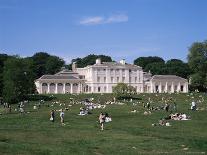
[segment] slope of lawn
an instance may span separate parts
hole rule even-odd
[[[99,94],[63,95],[54,95],[50,101],[46,101],[38,110],[34,110],[33,106],[39,103],[39,101],[31,101],[25,105],[25,114],[21,114],[14,110],[18,105],[12,105],[12,113],[8,113],[1,104],[0,109],[0,155],[8,154],[13,155],[17,154],[26,155],[34,154],[39,155],[59,154],[72,155],[111,155],[115,154],[120,155],[147,154],[207,154],[207,95],[199,93],[196,94],[139,94],[132,102],[128,101],[121,101],[125,105],[106,105],[106,109],[94,109],[90,115],[82,116],[78,116],[79,109],[82,105],[73,103],[89,98],[94,98],[94,102],[99,102],[103,104],[105,101],[112,100],[113,96],[111,94],[97,95]],[[159,111],[152,111],[152,115],[144,115],[145,108],[143,107],[143,103],[146,103],[149,97],[153,101],[152,106],[165,105],[161,99],[171,97],[176,100],[178,112],[185,113],[191,117],[191,120],[185,121],[170,121],[171,126],[152,126],[153,123],[157,123],[159,119],[170,114],[163,110]],[[58,110],[69,106],[69,110],[65,112],[65,126],[60,125],[59,111],[55,111],[56,117],[54,124],[49,121],[51,109]],[[107,112],[112,118],[112,122],[105,123],[105,130],[101,131],[97,121],[100,111]],[[189,111],[191,100],[201,101],[198,104],[199,111]],[[138,112],[132,113],[131,110],[135,110]],[[59,102],[54,105],[53,101]]]

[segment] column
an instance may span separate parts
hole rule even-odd
[[[185,91],[187,94],[188,90],[188,83],[186,81],[185,86]]]
[[[78,84],[78,93],[80,93],[80,81]]]
[[[178,83],[177,92],[180,92],[181,88],[180,90],[181,85],[180,82]]]
[[[106,88],[106,92],[109,92],[109,83],[111,83],[110,79],[111,81],[110,69],[106,69],[106,84],[105,82]]]
[[[48,88],[47,91],[48,95],[50,92],[50,83],[47,83]]]
[[[66,83],[63,83],[63,94],[67,93],[66,92],[65,89]]]
[[[43,93],[42,90],[42,83],[39,83],[39,93],[42,94]]]
[[[171,89],[171,93],[174,93],[174,82],[172,82]]]
[[[159,86],[159,93],[163,92],[162,91],[162,86],[160,81]]]
[[[58,85],[59,84],[55,83],[55,94],[59,93],[57,91],[57,89]]]
[[[150,93],[153,93],[153,84],[154,83],[150,82]]]
[[[168,91],[168,82],[166,82],[165,89],[166,94]]]
[[[73,91],[73,83],[69,84],[71,85],[71,92],[70,92],[72,95]]]

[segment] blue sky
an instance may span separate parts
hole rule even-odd
[[[124,58],[129,62],[133,62],[134,59],[141,56],[158,56],[162,57],[166,60],[173,58],[181,59],[185,61],[188,53],[188,48],[194,41],[202,41],[207,39],[207,0],[0,0],[0,53],[17,54],[21,56],[32,56],[35,52],[44,51],[56,55],[62,58],[67,62],[74,58],[83,57],[89,54],[101,54],[110,55],[115,61]]]

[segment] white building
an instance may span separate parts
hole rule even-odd
[[[138,66],[126,63],[124,59],[119,62],[103,62],[99,59],[97,59],[95,64],[82,68],[77,68],[75,63],[73,64],[72,69],[73,71],[64,70],[54,75],[44,75],[35,81],[38,93],[42,94],[45,93],[83,93],[81,92],[88,93],[112,93],[113,88],[118,83],[122,82],[132,86],[138,91],[136,92],[145,93],[153,93],[157,92],[161,93],[168,92],[174,93],[175,92],[188,92],[188,82],[186,79],[173,75],[155,75],[153,76],[149,73],[143,72],[142,68]]]

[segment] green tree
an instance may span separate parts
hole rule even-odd
[[[187,63],[185,63],[181,60],[177,59],[170,59],[172,60],[168,60],[165,65],[165,73],[169,75],[176,75],[184,78],[188,78],[191,73],[191,71]]]
[[[147,72],[146,67],[146,66],[152,63],[163,63],[164,65],[165,61],[160,57],[154,56],[150,56],[148,57],[140,57],[134,60],[134,64],[139,66],[143,68],[145,72],[146,70]]]
[[[97,58],[100,58],[102,62],[111,62],[112,60],[110,56],[101,55],[97,55],[91,54],[83,58],[77,58],[72,60],[72,62],[76,62],[78,68],[79,67],[86,67],[86,66],[95,64],[95,62]]]
[[[193,73],[191,76],[191,83],[192,87],[195,87],[201,91],[206,90],[207,88],[206,77],[207,79],[207,41],[203,41],[205,42],[197,42],[193,43],[189,49],[188,60],[188,62],[189,66]]]
[[[65,63],[62,59],[56,56],[49,55],[49,54],[44,52],[40,52],[35,54],[30,58],[33,60],[35,68],[34,67],[35,77],[38,78],[45,74],[53,74],[59,71],[60,71],[61,67],[63,67]]]
[[[11,56],[9,56],[6,54],[0,54],[0,96],[2,96],[3,86],[3,74],[4,62]]]
[[[150,72],[154,75],[157,74],[158,75],[162,75],[166,74],[166,68],[165,63],[161,62],[156,62],[148,64],[145,68],[145,71],[152,71]]]
[[[114,87],[113,88],[113,92],[114,96],[118,99],[129,98],[131,97],[131,95],[136,93],[136,89],[132,86],[128,86],[127,84],[123,83],[119,83]]]
[[[31,85],[34,85],[33,77],[33,73],[31,69],[32,63],[32,62],[26,59],[24,59],[16,57],[17,58],[10,58],[5,61],[4,69],[3,74],[3,82],[4,86],[3,91],[3,100],[9,103],[15,103],[20,101],[26,98],[27,94],[31,93],[33,91],[31,87]]]

